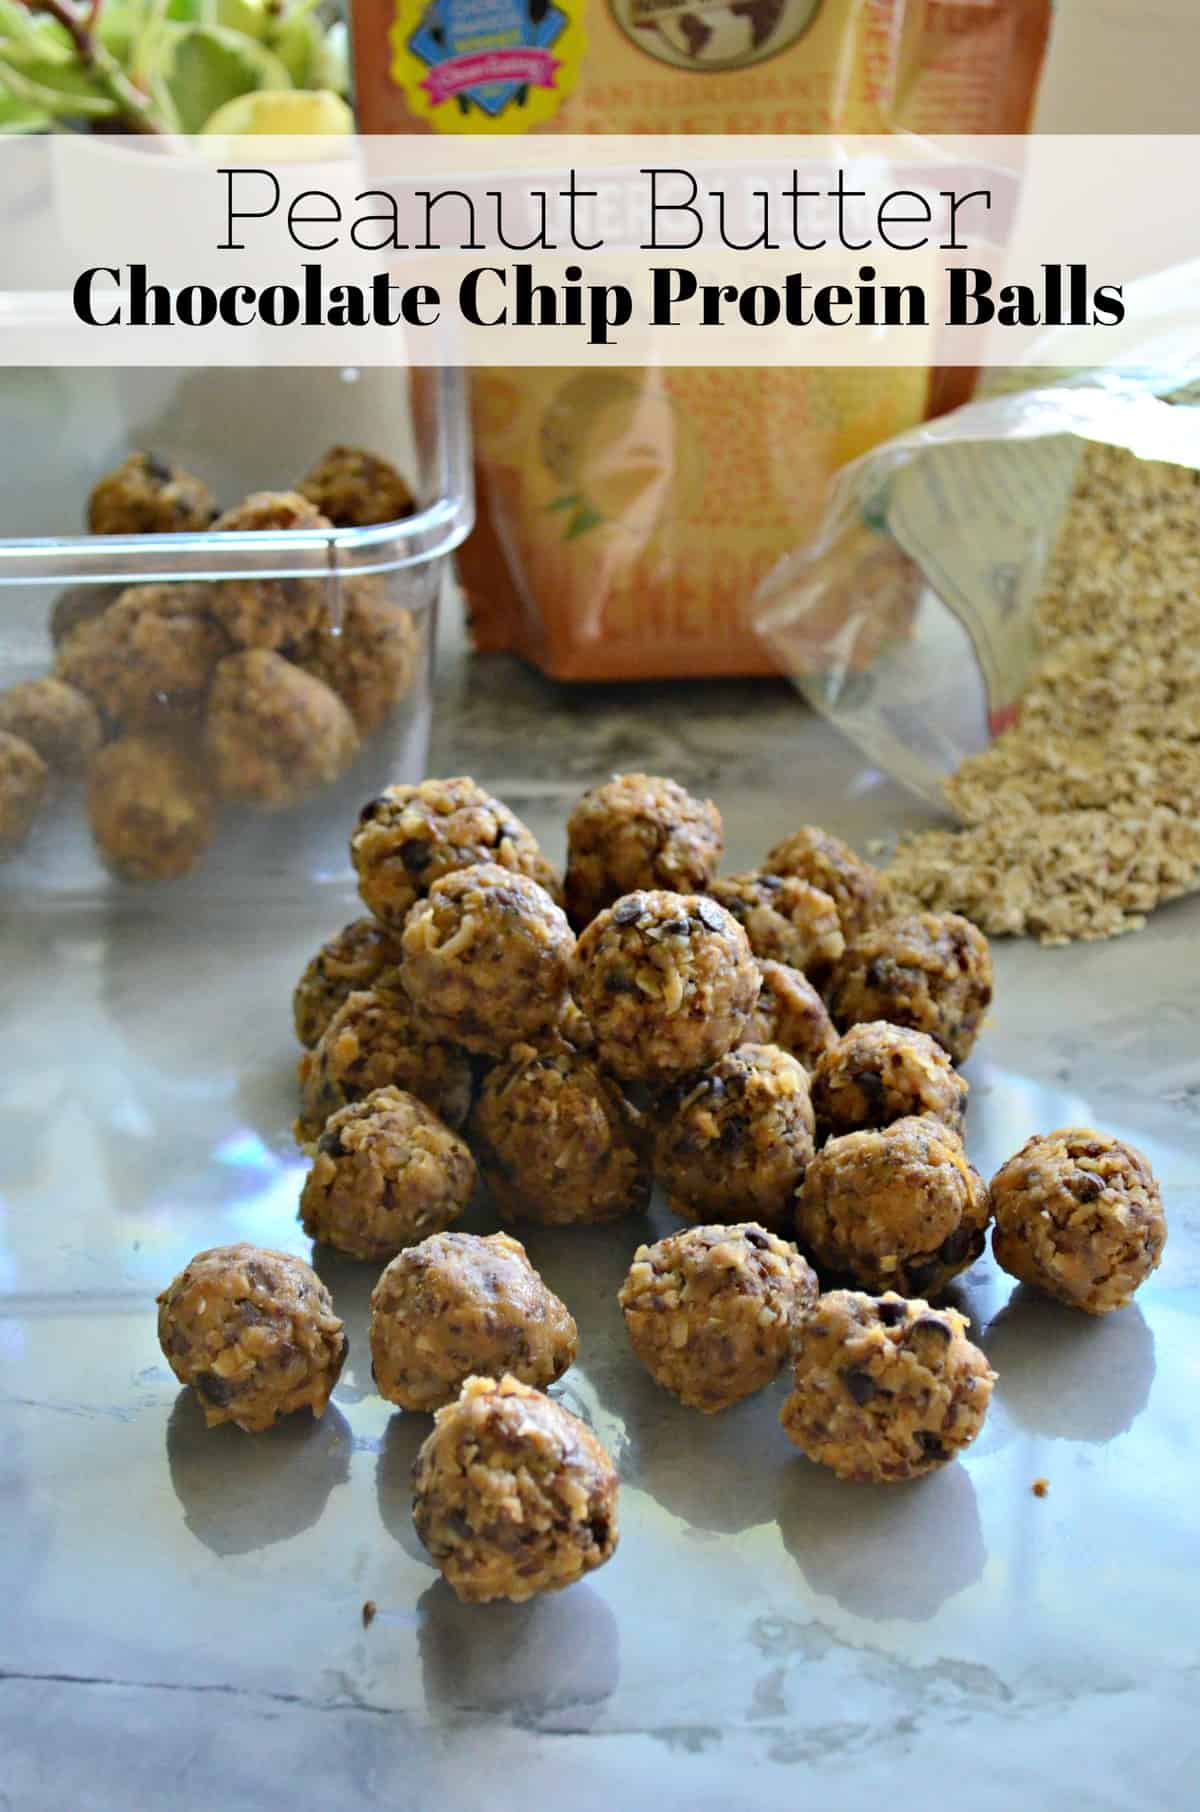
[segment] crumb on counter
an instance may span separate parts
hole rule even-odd
[[[377,1615],[378,1607],[374,1600],[368,1599],[363,1603],[361,1613],[362,1626],[365,1630],[370,1627]]]
[[[1032,1482],[1031,1489],[1034,1496],[1040,1499],[1045,1498],[1049,1492],[1049,1480],[1044,1477],[1039,1477]]]

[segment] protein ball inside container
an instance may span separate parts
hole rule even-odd
[[[521,1243],[507,1234],[438,1233],[401,1252],[382,1273],[372,1293],[370,1335],[373,1377],[382,1397],[410,1411],[431,1411],[453,1401],[467,1377],[513,1375],[525,1384],[543,1387],[557,1381],[575,1360],[579,1337],[573,1317],[531,1264]]]
[[[329,600],[329,577],[317,573],[303,577],[232,578],[212,585],[212,613],[225,629],[231,641],[241,648],[273,650],[298,642],[317,627]],[[333,524],[306,497],[294,492],[258,492],[219,516],[211,526],[218,533],[267,533],[332,530]]]
[[[16,853],[28,837],[46,793],[48,776],[46,764],[34,748],[23,739],[6,731],[0,731],[0,859]]]
[[[968,1161],[959,1135],[930,1117],[906,1117],[882,1129],[854,1132],[830,1140],[810,1163],[797,1201],[795,1225],[799,1244],[821,1270],[853,1281],[859,1288],[874,1292],[893,1290],[912,1297],[934,1297],[983,1252],[990,1209],[987,1186]]]
[[[724,851],[722,817],[713,801],[696,799],[674,780],[637,773],[622,774],[585,794],[572,811],[567,826],[568,853],[564,895],[569,918],[581,930],[603,909],[621,897],[641,890],[662,890],[682,894],[706,892]]]
[[[883,872],[858,857],[844,842],[819,828],[806,825],[771,848],[762,865],[766,872],[800,877],[832,897],[836,905],[844,937],[848,941],[891,910],[891,886]]]
[[[251,1434],[271,1427],[278,1417],[305,1408],[321,1418],[342,1369],[348,1343],[326,1286],[306,1262],[288,1254],[241,1243],[199,1252],[158,1297],[158,1338],[175,1377],[195,1390],[209,1427],[231,1421]]]
[[[87,525],[91,532],[99,535],[184,533],[208,530],[217,514],[217,506],[207,484],[184,470],[141,450],[135,452],[97,482],[88,498]]]
[[[470,1061],[461,1047],[434,1039],[401,991],[364,990],[351,993],[334,1015],[314,1048],[300,1058],[301,1111],[295,1130],[301,1144],[315,1143],[329,1118],[348,1103],[360,1100],[376,1089],[395,1086],[415,1095],[451,1126],[459,1129],[467,1118],[473,1089]]]
[[[293,1016],[298,1041],[307,1048],[315,1046],[338,1009],[352,992],[369,990],[378,978],[398,965],[402,954],[399,941],[373,918],[360,918],[345,926],[339,933],[324,943],[308,963],[293,993]]]
[[[53,676],[19,683],[0,694],[0,731],[20,738],[33,747],[52,772],[72,776],[82,773],[103,742],[103,728],[95,705],[80,691]]]
[[[955,1458],[980,1433],[996,1378],[984,1354],[966,1339],[967,1319],[954,1310],[935,1310],[922,1300],[907,1301],[892,1292],[877,1298],[856,1292],[835,1291],[824,1294],[797,1321],[793,1389],[779,1415],[786,1434],[807,1456],[849,1482],[891,1483],[918,1477]]]
[[[1124,1142],[1087,1128],[1067,1128],[1033,1137],[993,1176],[991,1194],[996,1221],[992,1245],[997,1262],[1010,1274],[1066,1304],[1093,1315],[1102,1315],[1124,1306],[1160,1262],[1167,1237],[1160,1187],[1144,1154]]]
[[[340,619],[333,623],[327,610],[318,625],[292,652],[296,664],[328,685],[349,709],[359,733],[364,738],[378,730],[395,704],[411,690],[421,654],[421,636],[412,612],[390,599],[379,580],[366,576],[342,581]]]
[[[662,1104],[655,1148],[655,1169],[671,1211],[692,1222],[757,1220],[777,1231],[790,1231],[795,1193],[813,1156],[815,1123],[807,1073],[795,1058],[776,1047],[742,1043],[699,1077],[679,1085]]]
[[[55,677],[88,695],[112,724],[136,728],[160,726],[169,718],[195,715],[206,697],[218,662],[228,651],[228,640],[208,613],[209,587],[190,583],[149,583],[125,589],[107,610],[75,629],[60,646],[55,666]]]
[[[987,938],[973,923],[957,914],[921,913],[878,922],[850,942],[835,973],[830,996],[831,1015],[842,1030],[860,1022],[882,1020],[927,1032],[941,1044],[957,1064],[964,1061],[972,1049],[993,993],[992,965]]]
[[[52,607],[49,622],[51,640],[56,648],[78,627],[100,615],[119,597],[123,588],[119,585],[81,583],[65,589],[57,598]]]
[[[347,708],[326,685],[274,653],[258,649],[227,656],[217,667],[210,694],[205,729],[205,745],[212,762],[217,786],[224,797],[271,812],[296,806],[340,777],[358,750],[358,736]]]
[[[664,1085],[709,1067],[741,1040],[759,989],[759,973],[743,929],[727,911],[706,897],[653,891],[630,894],[594,919],[580,937],[572,969],[572,993],[594,1030],[597,1061],[619,1078]]]
[[[522,1045],[488,1073],[474,1111],[471,1130],[479,1165],[503,1218],[526,1219],[559,1225],[608,1222],[647,1209],[651,1185],[649,1155],[639,1113],[589,1059],[568,1048],[542,1052]]]
[[[824,1002],[816,988],[800,971],[778,962],[759,960],[761,983],[759,995],[746,1029],[745,1042],[775,1045],[791,1053],[811,1073],[822,1054],[837,1042],[837,1035]]]
[[[862,1129],[883,1127],[910,1115],[928,1115],[959,1133],[963,1127],[969,1084],[954,1068],[946,1052],[928,1034],[882,1022],[856,1024],[819,1058],[812,1076],[812,1098],[820,1133],[831,1136]]]
[[[472,1051],[501,1057],[516,1041],[549,1030],[560,1022],[567,998],[567,978],[575,941],[563,911],[534,880],[497,864],[484,863],[443,876],[410,911],[402,935],[402,984],[434,1035],[454,1040]]]
[[[457,1400],[437,1413],[434,1429],[420,1450],[414,1468],[414,1522],[419,1537],[455,1594],[464,1602],[525,1601],[542,1592],[563,1589],[612,1558],[618,1542],[618,1477],[609,1455],[588,1427],[560,1404],[508,1375],[499,1380],[470,1377]]]
[[[800,877],[751,872],[714,879],[706,891],[736,917],[745,930],[753,953],[760,961],[771,960],[791,966],[822,985],[842,955],[845,946],[836,904],[831,896]]]
[[[406,480],[391,462],[360,448],[340,444],[330,447],[308,473],[297,489],[332,523],[340,527],[368,526],[405,518],[413,514],[417,503]]]
[[[87,807],[91,830],[101,856],[113,871],[130,882],[163,881],[178,878],[189,872],[212,843],[215,825],[215,801],[200,766],[182,749],[160,737],[131,734],[105,746],[91,763],[87,783]]]
[[[794,1247],[754,1223],[727,1226],[698,1226],[638,1249],[618,1296],[634,1352],[657,1382],[687,1406],[714,1414],[762,1388],[774,1379],[790,1357],[795,1319],[818,1296],[816,1275]]]
[[[476,1166],[466,1145],[420,1099],[391,1087],[377,1090],[331,1115],[317,1143],[316,1154],[302,1191],[299,1218],[310,1238],[360,1259],[382,1261],[460,1219],[476,1185]]]
[[[391,786],[363,806],[349,846],[363,900],[376,917],[395,930],[402,930],[409,910],[442,877],[459,869],[490,862],[534,879],[557,900],[562,889],[530,830],[503,804],[467,776]]]

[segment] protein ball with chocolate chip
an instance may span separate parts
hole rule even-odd
[[[308,1237],[360,1259],[382,1261],[460,1219],[476,1185],[476,1166],[466,1145],[429,1108],[411,1094],[391,1087],[377,1090],[331,1115],[317,1143],[315,1158],[302,1191],[299,1216]]]
[[[863,1021],[884,1020],[931,1034],[958,1064],[964,1061],[972,1049],[993,993],[992,965],[987,938],[974,924],[959,915],[922,912],[877,923],[850,941],[836,970],[829,998],[833,1019],[843,1029]]]
[[[106,611],[75,629],[60,646],[55,666],[55,677],[89,696],[113,725],[150,729],[176,718],[194,715],[204,703],[219,659],[229,651],[227,638],[208,613],[210,587],[184,582],[146,584],[127,588]]]
[[[848,941],[891,910],[891,887],[881,870],[857,857],[845,843],[816,826],[805,826],[772,847],[761,865],[766,872],[799,877],[832,897],[837,909],[844,938]]]
[[[334,937],[326,941],[308,963],[293,994],[293,1017],[298,1041],[307,1048],[315,1046],[338,1009],[352,992],[369,990],[379,977],[398,965],[402,954],[399,941],[373,918],[359,918],[346,926]]]
[[[811,1073],[822,1054],[837,1042],[837,1035],[823,1000],[816,988],[800,971],[778,962],[759,960],[761,983],[759,995],[746,1029],[746,1042],[775,1045],[791,1053]]]
[[[19,737],[36,750],[51,771],[68,777],[82,773],[103,742],[103,729],[95,705],[82,692],[60,680],[48,677],[19,683],[0,694],[0,731]]]
[[[301,1109],[295,1131],[301,1145],[317,1141],[328,1119],[348,1103],[360,1100],[376,1089],[395,1086],[415,1095],[451,1126],[458,1129],[466,1120],[472,1094],[472,1074],[468,1056],[460,1047],[434,1038],[401,990],[351,992],[333,1017],[313,1049],[304,1053],[299,1062]]]
[[[830,1140],[810,1163],[796,1205],[795,1230],[800,1245],[818,1267],[873,1292],[891,1290],[913,1297],[935,1297],[983,1252],[990,1212],[987,1186],[968,1161],[959,1135],[930,1117],[906,1117],[882,1129],[854,1132]]]
[[[103,748],[91,763],[87,781],[87,809],[92,834],[104,862],[123,879],[136,882],[172,880],[189,873],[211,844],[215,826],[215,802],[201,767],[182,749],[163,738],[140,734],[122,737]]]
[[[274,650],[299,642],[317,627],[329,602],[331,581],[316,573],[302,577],[252,577],[222,580],[212,585],[212,613],[238,648]],[[221,514],[211,526],[216,533],[269,533],[332,530],[333,524],[305,497],[293,492],[258,492]]]
[[[364,805],[349,845],[363,901],[382,923],[401,931],[410,908],[444,875],[481,863],[493,863],[536,880],[557,900],[561,891],[554,873],[529,829],[501,802],[468,777],[426,780],[417,785],[394,785]]]
[[[434,1429],[420,1450],[414,1468],[414,1522],[419,1537],[455,1594],[464,1602],[479,1603],[500,1599],[523,1602],[542,1592],[562,1589],[610,1560],[618,1543],[618,1477],[609,1455],[588,1427],[560,1404],[510,1375],[498,1380],[470,1377],[456,1401],[437,1412]]]
[[[56,648],[78,627],[100,615],[119,597],[124,588],[118,585],[81,583],[64,590],[53,603],[49,621],[49,628],[51,639]]]
[[[389,598],[380,580],[367,576],[342,581],[340,589],[340,612],[336,621],[327,608],[314,630],[296,646],[291,656],[299,667],[323,681],[346,705],[362,738],[375,733],[397,702],[410,692],[421,656],[421,636],[412,612]]]
[[[797,1316],[817,1298],[817,1278],[795,1248],[755,1223],[726,1226],[699,1226],[638,1249],[618,1296],[634,1352],[657,1382],[688,1406],[714,1414],[762,1388],[776,1377],[789,1358]]]
[[[755,871],[714,879],[706,891],[735,916],[744,928],[756,959],[779,961],[800,971],[822,986],[845,950],[836,903],[831,896],[798,876],[774,875]]]
[[[579,939],[572,970],[572,993],[593,1028],[597,1061],[620,1079],[664,1085],[709,1067],[740,1041],[758,993],[759,973],[743,929],[731,915],[707,897],[654,891],[629,894],[594,919]]]
[[[270,1428],[279,1417],[307,1407],[321,1418],[345,1361],[347,1340],[326,1286],[306,1262],[288,1254],[241,1243],[199,1252],[158,1297],[158,1338],[175,1377],[195,1390],[209,1427],[231,1421],[250,1434]]]
[[[892,1292],[877,1298],[856,1292],[834,1291],[821,1296],[797,1321],[793,1389],[779,1415],[788,1438],[812,1460],[851,1482],[891,1483],[918,1477],[955,1458],[980,1433],[996,1378],[984,1354],[966,1338],[967,1319],[954,1310],[933,1310],[924,1300],[907,1301]]]
[[[145,451],[131,453],[119,466],[99,480],[89,495],[86,526],[96,535],[134,535],[207,531],[217,514],[217,507],[207,484],[182,469]]]
[[[957,1132],[962,1131],[969,1087],[944,1050],[928,1034],[882,1022],[868,1022],[853,1027],[820,1057],[812,1074],[812,1098],[820,1133],[829,1136],[887,1125],[911,1115],[928,1115]]]
[[[814,1117],[807,1073],[795,1058],[776,1047],[742,1043],[699,1077],[680,1084],[661,1104],[655,1148],[655,1172],[673,1212],[692,1222],[755,1219],[777,1231],[791,1231],[794,1196],[814,1152]]]
[[[622,774],[585,794],[572,812],[567,825],[568,853],[564,890],[567,911],[573,925],[581,931],[600,911],[622,896],[641,890],[662,890],[682,894],[706,892],[724,851],[721,815],[712,800],[698,800],[672,779],[632,773]]]
[[[568,971],[575,941],[563,911],[535,881],[496,864],[484,863],[443,876],[409,912],[402,936],[402,984],[433,1034],[457,1042],[472,1051],[501,1057],[516,1041],[549,1030],[559,1023],[566,1003]]]
[[[1008,1273],[1066,1304],[1095,1316],[1124,1306],[1160,1263],[1166,1240],[1166,1225],[1160,1189],[1146,1157],[1133,1146],[1088,1128],[1067,1128],[1031,1138],[994,1176],[990,1189],[996,1222],[992,1245],[996,1260]]]
[[[274,653],[259,649],[228,656],[217,665],[205,725],[205,743],[219,791],[226,798],[273,812],[295,807],[340,777],[358,750],[358,736],[347,708],[326,685]]]
[[[546,1052],[522,1045],[488,1073],[474,1111],[470,1128],[480,1167],[503,1218],[527,1219],[558,1225],[608,1222],[647,1209],[651,1185],[649,1154],[639,1113],[595,1064],[566,1045]]]
[[[413,514],[417,503],[406,480],[392,463],[364,449],[338,444],[329,448],[297,488],[329,521],[340,527],[368,526],[405,518]]]
[[[507,1234],[437,1233],[402,1251],[383,1271],[372,1293],[370,1335],[373,1377],[382,1397],[408,1410],[431,1411],[453,1401],[468,1376],[500,1377],[507,1373],[540,1388],[556,1381],[575,1360],[579,1338],[573,1317],[531,1264],[521,1243]]]
[[[15,854],[27,840],[47,790],[48,772],[45,762],[33,747],[23,739],[6,731],[0,731],[0,860]]]

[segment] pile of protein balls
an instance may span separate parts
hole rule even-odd
[[[56,654],[51,675],[21,682],[0,694],[0,859],[21,849],[58,782],[84,778],[88,819],[101,858],[123,879],[138,881],[175,879],[191,870],[211,845],[223,803],[275,812],[299,806],[338,778],[412,685],[421,655],[420,631],[411,612],[391,599],[381,578],[355,575],[75,586],[57,599],[49,623]],[[143,452],[134,453],[96,485],[88,502],[87,527],[97,535],[318,531],[390,521],[413,514],[415,501],[402,476],[387,462],[359,448],[331,447],[294,492],[257,492],[222,514],[204,482]]]
[[[602,1565],[617,1545],[617,1474],[592,1432],[544,1392],[576,1358],[577,1325],[511,1236],[449,1233],[483,1177],[501,1219],[588,1225],[642,1214],[655,1178],[686,1229],[634,1253],[619,1296],[634,1353],[682,1403],[712,1414],[793,1370],[782,1427],[802,1452],[850,1481],[907,1480],[953,1459],[981,1429],[995,1376],[959,1312],[929,1305],[981,1252],[993,1217],[996,1260],[1015,1276],[1092,1315],[1119,1308],[1159,1262],[1166,1234],[1159,1189],[1143,1156],[1109,1136],[1077,1128],[1035,1137],[986,1184],[966,1159],[961,1136],[968,1086],[956,1067],[970,1052],[993,993],[988,945],[976,927],[957,915],[891,916],[886,879],[826,832],[806,827],[777,845],[756,872],[716,877],[723,841],[719,812],[671,781],[631,773],[587,793],[570,817],[564,886],[519,818],[468,778],[392,787],[363,807],[350,847],[369,916],[348,926],[313,957],[294,994],[302,1056],[298,1137],[312,1156],[299,1214],[313,1240],[384,1267],[373,1292],[370,1336],[374,1382],[388,1401],[436,1417],[415,1466],[415,1519],[422,1541],[460,1597],[524,1599]],[[300,1259],[238,1245],[198,1255],[160,1298],[160,1340],[178,1378],[194,1386],[208,1419],[258,1431],[302,1404],[321,1414],[342,1365],[346,1343],[327,1289]]]

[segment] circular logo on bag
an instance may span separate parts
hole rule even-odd
[[[613,15],[627,36],[649,55],[680,69],[714,72],[744,68],[774,56],[789,47],[808,29],[820,8],[821,0],[609,0]]]

